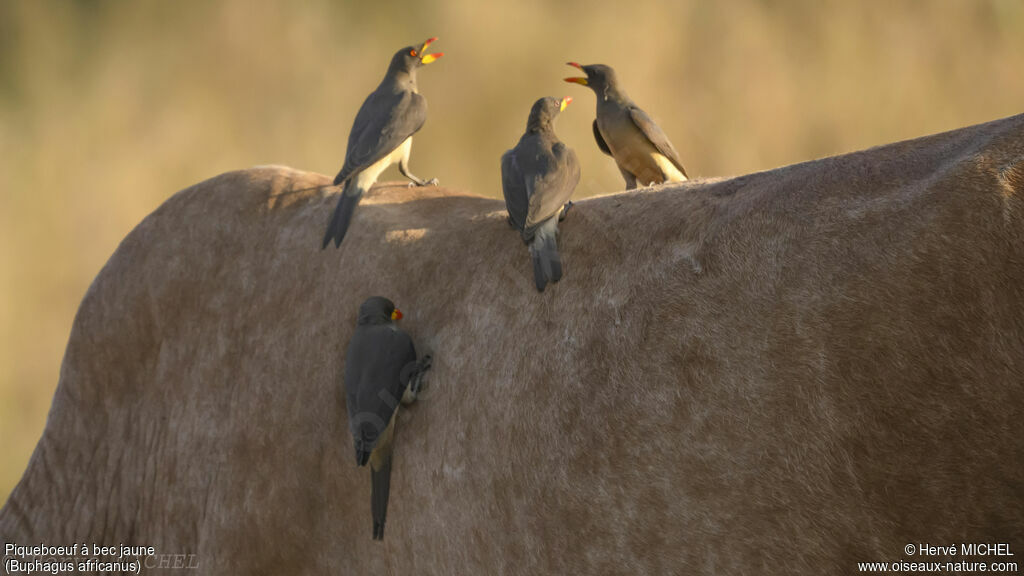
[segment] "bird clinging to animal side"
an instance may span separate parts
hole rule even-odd
[[[580,179],[580,166],[574,151],[559,140],[554,131],[554,120],[573,100],[568,97],[561,99],[548,97],[539,99],[531,109],[525,133],[515,147],[502,156],[502,184],[510,224],[521,231],[522,239],[529,247],[532,258],[536,290],[543,292],[548,283],[558,282],[562,275],[561,259],[557,246],[558,224],[563,205],[567,203]]]
[[[586,76],[565,78],[565,82],[576,83],[592,88],[597,98],[596,118],[593,124],[593,132],[600,150],[614,158],[625,180],[627,189],[635,189],[638,182],[645,185],[667,182],[685,181],[688,177],[675,149],[665,134],[649,116],[634,103],[620,86],[615,71],[609,66],[598,64],[584,66],[574,62],[567,63],[585,72]]]
[[[360,306],[356,329],[348,347],[344,378],[350,432],[353,437],[357,466],[371,465],[371,508],[373,520],[373,540],[382,540],[388,505],[394,436],[399,402],[409,404],[415,400],[421,388],[423,375],[431,365],[431,355],[425,355],[419,361],[411,337],[393,323],[402,318],[402,314],[389,299],[377,296],[369,298]]]
[[[412,174],[408,166],[413,134],[420,130],[427,118],[427,104],[425,98],[417,92],[417,69],[442,57],[443,53],[427,54],[426,49],[438,38],[430,38],[419,49],[411,46],[400,49],[392,58],[384,78],[378,87],[366,98],[357,114],[350,132],[344,164],[334,180],[333,185],[345,184],[323,239],[323,249],[333,240],[336,247],[340,245],[346,233],[354,211],[363,193],[368,190],[387,167],[397,161],[402,174],[418,186],[437,185],[437,178],[425,181]]]

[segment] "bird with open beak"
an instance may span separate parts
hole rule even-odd
[[[413,134],[421,129],[427,117],[427,102],[418,91],[416,70],[439,59],[444,53],[427,54],[427,48],[438,38],[430,38],[419,47],[408,46],[399,50],[392,58],[384,78],[378,87],[366,98],[357,114],[350,132],[344,165],[334,179],[334,186],[343,185],[343,190],[323,238],[323,249],[333,240],[336,247],[340,246],[362,194],[368,190],[387,167],[398,161],[400,172],[417,186],[437,185],[437,178],[425,181],[412,174],[408,166]]]
[[[616,73],[611,67],[599,64],[583,65],[573,62],[567,64],[584,72],[587,76],[565,78],[566,82],[581,84],[592,89],[597,98],[596,118],[593,124],[593,132],[600,150],[614,158],[625,180],[627,189],[636,189],[638,181],[641,185],[686,181],[688,177],[676,150],[658,125],[632,101],[619,84]]]
[[[548,283],[558,282],[562,276],[562,264],[557,245],[558,224],[564,206],[569,200],[580,179],[580,167],[575,152],[559,140],[554,131],[554,120],[573,101],[569,96],[561,99],[546,97],[536,101],[530,112],[525,132],[515,147],[503,154],[501,165],[503,191],[511,225],[520,231],[523,240],[529,247],[533,263],[535,286],[539,292],[543,292]]]

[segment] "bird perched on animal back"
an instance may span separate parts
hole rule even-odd
[[[402,318],[402,314],[389,299],[382,297],[371,297],[360,306],[356,329],[348,348],[344,376],[344,383],[350,430],[353,437],[357,466],[371,465],[371,508],[373,520],[373,539],[382,540],[389,495],[394,433],[399,402],[407,405],[415,400],[421,388],[423,375],[432,363],[429,354],[418,360],[412,339],[393,323]]]
[[[561,99],[546,97],[535,102],[529,116],[526,131],[515,147],[502,156],[502,186],[510,223],[521,232],[523,241],[529,246],[533,264],[535,285],[538,291],[543,291],[549,282],[554,283],[561,279],[562,267],[557,245],[557,237],[559,217],[580,179],[580,166],[574,151],[559,140],[554,131],[554,120],[573,100],[568,97]]]
[[[565,78],[565,82],[576,83],[592,88],[597,98],[597,112],[593,127],[593,132],[600,150],[614,158],[626,182],[627,189],[635,189],[638,181],[643,185],[658,183],[686,181],[688,177],[677,152],[665,134],[650,117],[633,102],[619,84],[615,71],[609,66],[598,64],[584,66],[574,62],[567,63],[585,72],[586,76]]]
[[[354,211],[363,193],[369,189],[386,168],[397,161],[402,174],[418,186],[437,185],[437,179],[425,181],[412,174],[408,166],[413,134],[420,130],[427,118],[427,104],[425,98],[417,92],[417,69],[442,57],[443,53],[427,54],[426,49],[438,38],[430,38],[418,48],[410,46],[400,49],[393,57],[382,82],[365,100],[357,114],[350,132],[344,164],[334,180],[333,185],[344,185],[342,194],[338,201],[323,240],[323,249],[333,240],[338,247],[345,235]]]

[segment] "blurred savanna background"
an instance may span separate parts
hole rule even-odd
[[[576,73],[565,61],[614,65],[630,95],[658,121],[674,143],[692,177],[737,175],[937,132],[1024,112],[1024,3],[1019,0],[805,0],[633,0],[612,3],[536,0],[494,3],[471,0],[434,0],[404,4],[386,1],[138,1],[0,0],[0,469],[0,503],[17,482],[42,431],[74,313],[91,280],[131,228],[177,190],[225,171],[272,163],[333,175],[342,163],[348,130],[362,99],[377,85],[392,54],[402,46],[440,36],[433,49],[447,55],[420,72],[420,89],[429,101],[430,118],[413,145],[411,168],[417,174],[472,193],[500,198],[499,157],[521,135],[530,105],[540,95],[573,96],[576,100],[558,122],[560,137],[578,151],[584,172],[577,197],[621,190],[622,181],[612,161],[599,153],[591,134],[595,97],[585,88],[560,81]],[[399,178],[394,168],[383,179]]]

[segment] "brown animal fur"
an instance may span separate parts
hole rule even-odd
[[[560,227],[566,277],[542,295],[533,289],[527,252],[504,219],[502,202],[439,189],[380,185],[364,199],[341,249],[321,251],[319,241],[336,198],[328,177],[273,166],[224,174],[178,193],[128,235],[89,289],[74,323],[47,426],[23,478],[0,514],[0,540],[22,544],[119,543],[156,546],[158,553],[195,553],[200,574],[570,574],[854,574],[857,562],[907,560],[906,543],[1009,542],[1018,559],[1024,548],[1024,115],[952,132],[727,180],[695,182],[583,200]],[[401,324],[435,360],[420,402],[400,415],[387,539],[370,543],[369,473],[354,466],[339,379],[358,304],[375,293],[388,296],[407,314]]]

